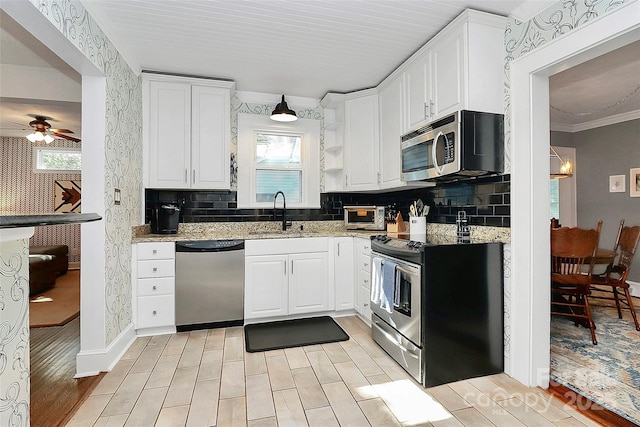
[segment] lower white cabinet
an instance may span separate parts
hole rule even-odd
[[[370,325],[371,321],[370,297],[371,281],[371,245],[370,240],[361,238],[354,238],[355,243],[356,263],[356,292],[355,309],[365,322]]]
[[[355,294],[354,253],[354,238],[350,237],[339,237],[334,239],[334,273],[335,295],[335,311],[346,310],[350,310],[354,309]]]
[[[138,335],[149,335],[175,332],[175,244],[171,242],[147,242],[136,244],[132,251],[133,257],[134,287],[133,291],[134,321],[136,330]]]
[[[295,239],[252,240],[245,242],[245,319],[252,319],[327,311],[331,308],[329,286],[328,238],[301,238]]]

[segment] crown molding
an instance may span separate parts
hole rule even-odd
[[[574,133],[592,129],[615,124],[633,120],[640,119],[640,110],[636,110],[629,112],[620,114],[578,124],[554,123],[550,123],[550,130],[563,132]]]

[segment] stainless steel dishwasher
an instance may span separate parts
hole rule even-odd
[[[242,325],[244,310],[244,240],[213,240],[209,241],[176,241],[175,313],[177,330],[180,331]]]

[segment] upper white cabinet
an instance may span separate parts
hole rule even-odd
[[[402,133],[403,127],[404,82],[402,78],[398,78],[393,81],[386,87],[380,91],[379,98],[380,126],[380,138],[379,149],[380,157],[379,161],[380,167],[380,188],[394,188],[405,186],[407,183],[401,180],[401,144],[400,137]]]
[[[345,126],[344,130],[345,146],[345,189],[350,190],[368,190],[377,189],[379,176],[378,149],[379,139],[378,92],[351,99],[345,100]]]
[[[148,173],[147,187],[154,188],[187,189],[230,189],[230,100],[235,84],[231,82],[150,74],[143,74],[144,139],[148,162],[146,169]]]
[[[419,125],[439,118],[454,111],[464,109],[497,113],[504,113],[504,103],[503,36],[507,18],[472,10],[466,10],[439,33],[395,71],[388,79],[393,82],[402,72],[406,85],[406,114],[403,132]]]

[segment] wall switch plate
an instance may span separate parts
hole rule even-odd
[[[115,190],[114,188],[114,204],[116,205],[120,205],[121,203],[121,193],[120,189],[116,188]]]

